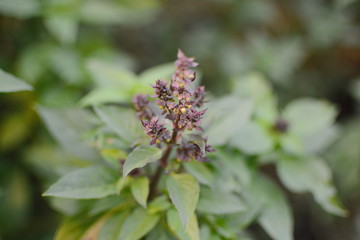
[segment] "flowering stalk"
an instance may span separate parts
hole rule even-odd
[[[196,80],[196,72],[191,70],[199,65],[193,59],[185,56],[183,52],[179,50],[175,63],[176,69],[169,83],[158,79],[153,87],[156,94],[150,97],[155,99],[155,104],[159,107],[161,114],[157,115],[147,96],[137,95],[133,98],[133,103],[138,116],[142,123],[145,133],[151,138],[150,145],[156,144],[159,147],[164,147],[165,151],[159,161],[159,166],[151,181],[149,199],[153,197],[157,183],[164,169],[166,168],[169,157],[173,148],[176,148],[176,157],[178,161],[189,161],[193,159],[200,161],[207,161],[206,152],[211,152],[215,150],[206,143],[208,139],[197,136],[196,141],[183,135],[184,130],[194,131],[193,130],[202,131],[201,125],[201,121],[207,109],[201,110],[205,102],[205,88],[202,86],[192,90],[191,83]],[[165,121],[170,121],[172,124],[172,131],[167,128]]]

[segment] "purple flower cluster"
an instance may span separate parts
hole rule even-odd
[[[150,101],[145,97],[147,96],[140,95],[136,95],[133,99],[134,106],[137,113],[137,116],[141,119],[150,120],[153,116],[154,115],[152,110],[149,106]]]
[[[144,128],[146,134],[152,138],[150,142],[151,145],[156,144],[154,143],[166,142],[170,140],[170,132],[164,127],[164,123],[160,122],[157,115],[149,121],[142,121],[142,124]]]
[[[177,159],[184,161],[188,161],[192,159],[193,158],[199,161],[203,162],[207,161],[206,154],[206,152],[213,152],[215,151],[210,145],[206,144],[207,140],[208,139],[204,139],[205,143],[205,151],[202,150],[198,145],[193,142],[186,141],[182,141],[181,145],[180,146],[177,150]]]
[[[151,109],[147,97],[140,95],[134,97],[133,102],[137,115],[141,120],[146,133],[151,139],[150,144],[161,143],[168,145],[177,146],[177,157],[179,160],[188,161],[192,158],[201,161],[206,161],[206,152],[210,152],[214,150],[207,144],[205,150],[201,150],[199,146],[192,142],[188,142],[181,135],[185,129],[191,130],[195,129],[201,131],[201,121],[207,109],[199,109],[205,104],[205,90],[204,86],[198,87],[194,90],[190,84],[196,80],[196,73],[192,68],[199,66],[192,57],[186,57],[180,49],[175,62],[176,70],[170,81],[157,80],[155,85],[151,85],[154,89],[155,95],[150,97],[155,98],[155,102],[162,111],[163,118],[170,120],[173,126],[172,133],[165,127],[164,121],[160,121],[159,117]],[[181,144],[176,143],[181,139]],[[204,143],[208,140],[203,139]]]

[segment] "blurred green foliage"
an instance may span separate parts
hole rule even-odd
[[[63,148],[53,143],[34,109],[55,119],[60,132],[69,129],[64,133],[74,141],[78,133],[85,138],[88,129],[83,119],[89,119],[90,123],[97,123],[97,119],[81,116],[75,120],[70,118],[72,109],[59,113],[51,107],[72,107],[77,104],[85,106],[95,102],[119,101],[128,100],[133,92],[140,88],[148,92],[146,84],[138,84],[167,74],[171,69],[166,63],[172,60],[177,47],[198,58],[203,75],[203,82],[214,95],[221,95],[233,92],[240,96],[254,94],[258,105],[257,111],[258,120],[245,128],[234,146],[249,155],[262,153],[272,147],[267,135],[262,129],[271,123],[278,114],[267,110],[278,103],[269,100],[271,94],[261,85],[245,86],[243,80],[255,75],[247,75],[253,71],[259,72],[272,84],[284,117],[300,119],[297,129],[306,131],[306,121],[324,121],[318,124],[327,124],[327,118],[335,118],[335,109],[322,101],[309,103],[305,100],[290,101],[299,97],[306,96],[325,98],[336,104],[339,112],[338,120],[342,127],[332,127],[311,137],[298,135],[296,129],[288,136],[277,139],[292,151],[305,151],[317,153],[338,138],[334,145],[325,155],[334,172],[335,182],[350,213],[349,218],[340,220],[327,217],[314,207],[309,207],[307,197],[291,196],[291,201],[295,206],[295,236],[305,239],[355,239],[359,231],[355,221],[359,216],[360,200],[358,192],[360,170],[359,137],[360,89],[359,85],[360,45],[359,17],[360,2],[355,0],[314,1],[216,0],[201,1],[107,0],[0,0],[0,68],[28,82],[36,91],[30,92],[0,93],[0,212],[0,239],[52,239],[56,227],[60,219],[40,196],[44,189],[62,175],[77,168],[90,165],[92,157],[97,158],[84,144],[77,146],[67,140],[57,139]],[[89,203],[58,199],[48,203],[61,212],[69,215],[87,207]],[[125,86],[111,83],[108,79],[120,79],[124,77],[130,79]],[[1,88],[6,87],[7,74],[1,71]],[[242,109],[231,114],[246,115],[246,110]],[[157,69],[143,70],[164,63]],[[304,149],[299,149],[299,142],[305,142]],[[222,129],[210,130],[226,134]],[[247,141],[241,141],[244,137],[251,136]],[[272,168],[264,170],[273,174]],[[260,239],[266,238],[259,231]],[[79,147],[82,151],[70,150]],[[9,92],[24,86],[18,86]]]

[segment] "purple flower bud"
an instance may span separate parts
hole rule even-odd
[[[276,131],[280,133],[286,133],[288,130],[289,126],[288,122],[283,119],[279,118],[281,119],[277,119],[273,127],[275,130]]]
[[[142,109],[147,107],[149,103],[149,99],[148,101],[145,96],[140,94],[138,94],[133,97],[132,101],[134,105],[136,110],[138,111]]]
[[[187,162],[194,158],[195,154],[195,152],[199,151],[201,152],[200,148],[196,145],[196,144],[183,141],[180,146],[177,150],[177,159],[181,161],[185,161]]]
[[[205,88],[206,87],[202,86],[196,89],[193,94],[192,105],[198,108],[202,107],[204,105],[205,101],[205,94],[206,96]]]
[[[178,50],[177,58],[178,58],[175,63],[176,67],[179,69],[184,69],[184,70],[189,68],[193,68],[198,66],[198,63],[194,62],[195,58],[191,57],[190,58],[185,56],[185,54],[180,50]]]
[[[177,150],[177,159],[181,161],[189,161],[192,159],[203,162],[208,161],[208,160],[206,157],[206,153],[202,151],[200,147],[196,144],[192,142],[187,142],[183,140],[180,146]],[[216,151],[212,149],[210,145],[206,145],[206,148],[210,151],[204,150],[207,152],[214,151]],[[207,140],[208,139],[204,139],[205,143]]]
[[[156,81],[156,85],[152,85],[153,89],[154,87],[155,93],[157,98],[165,102],[173,99],[173,95],[169,88],[167,86],[168,83],[163,81],[159,79],[159,80]]]
[[[164,124],[159,121],[158,116],[154,116],[150,121],[142,121],[142,124],[144,128],[146,134],[152,138],[150,142],[151,146],[152,145],[156,143],[164,142],[170,139],[170,132],[164,126]]]
[[[208,152],[215,152],[216,151],[212,146],[207,144],[208,138],[204,138],[205,144],[205,151]]]
[[[149,106],[149,100],[144,95],[138,94],[133,97],[132,101],[134,105],[135,109],[137,113],[137,116],[141,119],[149,120],[153,117],[154,113],[153,112]]]
[[[178,107],[178,106],[179,105],[174,102],[169,102],[168,101],[167,106],[170,110],[173,110]]]
[[[194,128],[200,130],[201,130],[200,126],[201,122],[201,120],[207,109],[201,111],[197,111],[191,108],[191,109],[188,110],[185,115],[187,129],[191,130]]]
[[[189,91],[190,89],[189,87],[191,82],[193,82],[196,78],[196,73],[192,70],[189,68],[193,68],[198,66],[198,63],[195,62],[193,57],[186,57],[183,52],[180,49],[178,52],[178,58],[175,63],[176,69],[176,70],[172,77],[172,82],[171,87],[172,89],[185,88]]]

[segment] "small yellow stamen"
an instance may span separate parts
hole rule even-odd
[[[187,108],[183,107],[180,109],[181,113],[185,114],[186,113],[186,109]]]

